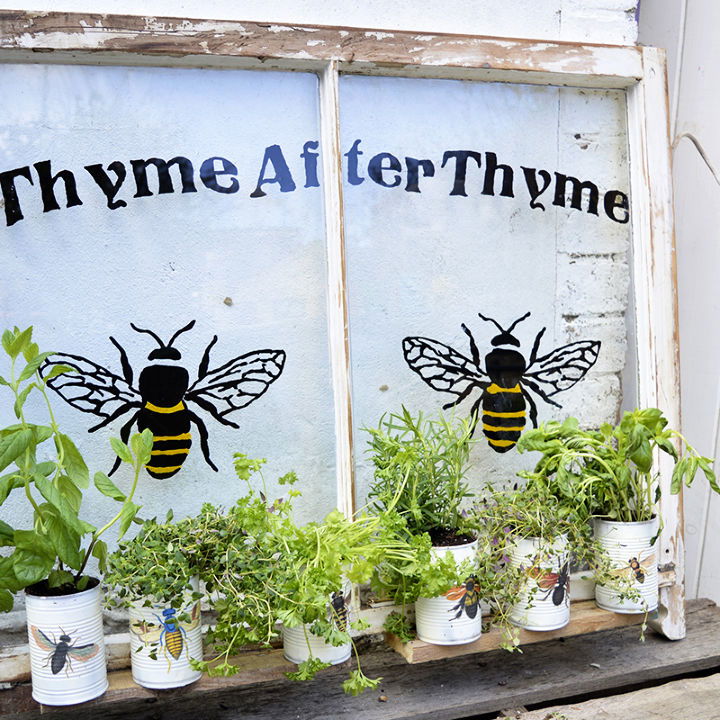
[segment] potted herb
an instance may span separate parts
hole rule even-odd
[[[203,674],[193,666],[192,661],[202,661],[203,652],[198,568],[194,558],[194,544],[198,535],[196,520],[192,517],[173,524],[171,510],[165,523],[158,523],[155,519],[145,522],[135,538],[121,544],[109,558],[106,582],[115,587],[115,604],[129,609],[131,664],[133,680],[141,686],[156,689],[164,689],[185,686],[200,678]]]
[[[569,570],[571,549],[578,550],[577,536],[581,535],[573,511],[558,504],[557,499],[530,486],[518,489],[516,485],[512,490],[497,490],[488,486],[484,500],[476,506],[473,516],[478,525],[478,534],[485,540],[483,552],[499,555],[504,566],[504,599],[495,598],[493,603],[497,621],[504,619],[521,628],[536,631],[548,631],[564,627],[570,620],[570,601]]]
[[[11,548],[11,553],[0,558],[0,610],[9,611],[13,605],[13,593],[25,590],[33,690],[33,697],[39,702],[50,705],[65,705],[83,702],[101,695],[107,687],[100,586],[99,580],[85,573],[90,558],[95,558],[103,572],[108,548],[101,536],[117,522],[121,537],[140,509],[133,501],[140,471],[149,458],[153,438],[149,431],[133,437],[129,447],[117,439],[110,440],[120,459],[133,466],[134,475],[130,490],[126,495],[103,473],[95,473],[94,484],[100,492],[122,504],[115,517],[98,529],[79,517],[83,494],[89,485],[89,471],[76,445],[58,426],[46,389],[47,380],[72,369],[58,364],[42,379],[37,370],[52,353],[41,352],[32,338],[32,327],[22,330],[15,328],[2,333],[2,346],[9,359],[9,375],[0,379],[0,384],[11,393],[17,422],[0,430],[0,471],[7,471],[0,478],[0,504],[4,504],[10,494],[23,496],[33,512],[32,529],[15,528],[0,520],[0,545]],[[45,407],[47,417],[31,422],[26,408]],[[28,403],[31,398],[41,402]]]
[[[570,417],[562,423],[549,422],[525,433],[518,444],[520,450],[536,450],[543,453],[532,474],[533,482],[547,485],[555,494],[565,497],[593,520],[595,538],[609,558],[612,566],[608,572],[634,589],[634,593],[620,592],[604,579],[596,577],[596,602],[600,607],[620,613],[648,612],[656,609],[658,601],[658,564],[657,541],[660,523],[655,508],[660,496],[654,459],[659,451],[671,456],[675,463],[671,483],[671,493],[679,493],[683,484],[690,486],[699,469],[703,472],[712,489],[720,492],[710,459],[699,455],[679,433],[667,427],[667,420],[657,408],[627,411],[617,426],[605,424],[595,431],[582,429],[576,419]],[[680,455],[674,441],[679,441],[685,445],[685,455]]]
[[[478,578],[475,572],[478,545],[465,516],[462,504],[472,495],[465,479],[472,442],[472,423],[464,420],[450,421],[441,416],[431,419],[419,414],[415,417],[403,406],[401,413],[383,416],[378,428],[370,430],[369,452],[375,469],[368,495],[371,513],[392,513],[396,516],[395,533],[415,551],[413,559],[403,564],[390,562],[382,563],[375,574],[375,585],[403,604],[414,600],[418,638],[427,642],[444,645],[464,644],[475,640],[481,635],[482,623],[479,602]]]
[[[197,520],[196,550],[201,579],[205,582],[216,617],[216,623],[207,635],[215,658],[194,665],[212,675],[231,675],[238,671],[231,658],[244,645],[268,645],[282,633],[286,657],[299,665],[297,671],[287,675],[293,680],[309,680],[321,669],[347,660],[354,649],[350,631],[365,626],[361,621],[351,621],[349,602],[349,583],[367,582],[380,555],[393,550],[392,543],[386,542],[382,518],[363,516],[350,520],[335,510],[322,521],[299,525],[292,519],[292,501],[300,493],[290,487],[286,497],[269,502],[264,482],[262,491],[253,489],[249,478],[260,470],[265,460],[253,460],[236,453],[235,467],[239,477],[248,482],[250,490],[225,512],[210,505],[204,506]],[[343,685],[346,692],[355,694],[376,686],[380,680],[364,676],[355,650],[357,665]],[[278,479],[280,485],[292,485],[297,479],[293,472]]]

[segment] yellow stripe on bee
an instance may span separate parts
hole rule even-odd
[[[148,402],[145,403],[145,408],[153,412],[165,414],[174,413],[186,409],[182,401],[179,401],[175,406],[169,407],[158,406]]]
[[[504,418],[521,418],[525,417],[525,410],[514,412],[498,412],[487,410],[483,410],[483,414],[491,417]]]
[[[191,433],[187,432],[189,433],[185,433],[173,436],[154,436],[153,438],[154,442],[166,441],[187,440],[191,440]]]
[[[486,392],[490,394],[507,393],[521,393],[522,391],[519,384],[517,384],[512,388],[505,388],[493,383],[486,389]]]
[[[494,432],[509,431],[522,431],[524,426],[510,427],[493,426],[491,425],[483,424],[483,430]]]
[[[152,450],[151,455],[166,455],[189,454],[189,448],[177,448],[179,449],[161,450]]]
[[[149,471],[162,474],[167,473],[173,472],[180,469],[183,466],[181,465],[169,467],[158,467],[146,465],[145,469]]]
[[[515,444],[517,442],[514,440],[500,440],[492,439],[488,438],[488,442],[494,446],[503,447],[507,447]]]

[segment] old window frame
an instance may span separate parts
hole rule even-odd
[[[648,47],[598,45],[334,27],[53,12],[46,13],[0,10],[0,63],[79,64],[305,71],[319,76],[321,139],[323,154],[325,219],[328,263],[328,318],[335,406],[337,491],[338,508],[350,515],[354,506],[352,413],[342,191],[342,157],[339,138],[339,75],[352,74],[456,79],[624,90],[627,94],[632,230],[632,278],[635,303],[634,331],[637,356],[637,402],[642,406],[660,406],[674,428],[680,425],[677,293],[674,241],[667,90],[664,51]],[[660,510],[664,525],[660,539],[661,569],[660,611],[653,625],[668,638],[679,639],[685,635],[683,512],[682,495],[670,495],[671,459],[659,457],[663,498]]]

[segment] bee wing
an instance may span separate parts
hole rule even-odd
[[[617,576],[620,576],[626,574],[633,574],[634,572],[631,566],[628,565],[621,568],[614,569],[610,571],[610,574]]]
[[[544,589],[549,589],[555,586],[557,583],[559,576],[557,573],[547,573],[542,575],[538,578],[536,578],[536,582],[539,588]]]
[[[404,357],[410,368],[422,378],[424,382],[435,390],[452,394],[458,397],[466,395],[473,386],[483,389],[489,378],[473,361],[446,344],[429,338],[419,337],[406,337],[402,343]]]
[[[49,652],[54,651],[57,646],[57,644],[51,641],[40,629],[35,626],[31,626],[31,634],[37,645],[41,649]]]
[[[648,568],[652,566],[656,561],[656,557],[654,553],[640,560],[640,565],[644,568]]]
[[[529,377],[540,383],[550,386],[551,390],[546,392],[548,397],[572,387],[584,377],[597,360],[601,344],[600,341],[578,341],[558,348],[544,356],[537,358],[526,370],[523,377]]]
[[[154,623],[143,621],[132,623],[130,623],[130,631],[139,637],[145,643],[152,643],[158,641],[162,633],[162,628]]]
[[[94,644],[89,644],[80,646],[76,646],[68,648],[68,653],[70,657],[81,662],[85,662],[96,656],[100,651],[100,645],[92,643]]]
[[[198,601],[193,607],[190,618],[190,622],[180,621],[180,625],[187,630],[191,630],[195,628],[199,625],[200,621],[200,604]]]
[[[252,403],[264,394],[272,383],[278,379],[283,371],[286,358],[285,350],[263,349],[249,352],[227,362],[218,368],[205,372],[202,366],[208,358],[207,350],[201,366],[200,378],[191,386],[185,397],[210,410],[221,418]],[[224,421],[228,424],[235,425],[229,421]]]
[[[108,418],[125,405],[139,400],[139,394],[121,377],[101,366],[85,358],[70,354],[56,353],[40,367],[40,375],[45,378],[55,366],[64,365],[71,367],[74,371],[61,374],[47,380],[47,385],[60,395],[66,402],[78,410],[104,418]]]
[[[448,600],[453,601],[459,600],[463,597],[466,592],[465,586],[460,586],[454,587],[447,591],[444,595]]]

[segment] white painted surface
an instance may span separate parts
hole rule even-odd
[[[75,0],[7,0],[13,9],[125,14],[234,20],[263,21],[287,25],[292,23],[410,30],[558,40],[612,44],[633,44],[637,36],[635,17],[638,0],[515,0],[451,0],[441,3],[425,0],[397,0],[391,3],[384,0],[345,0],[335,3],[328,3],[317,0],[276,0],[271,3],[260,0],[249,0],[239,3],[233,0]]]
[[[304,497],[298,501],[301,517],[321,517],[336,505],[333,408],[327,347],[326,258],[321,188],[304,188],[303,163],[299,156],[305,141],[319,139],[316,75],[228,73],[222,71],[5,65],[0,76],[0,95],[11,98],[0,121],[0,166],[7,170],[51,158],[53,170],[72,169],[83,205],[43,213],[36,185],[18,186],[25,219],[2,229],[3,282],[0,288],[1,325],[34,325],[43,348],[81,355],[121,375],[118,352],[107,339],[110,334],[126,349],[136,379],[156,341],[131,329],[130,323],[154,330],[164,341],[193,318],[197,325],[175,341],[193,383],[204,350],[216,333],[219,338],[211,353],[210,368],[262,347],[286,350],[285,371],[260,399],[228,416],[240,429],[224,426],[196,405],[188,406],[202,418],[209,432],[210,455],[220,471],[215,473],[204,460],[196,427],[192,427],[193,445],[181,471],[170,479],[143,477],[136,501],[143,505],[142,517],[163,516],[170,505],[178,518],[197,512],[204,501],[230,505],[245,490],[232,469],[232,452],[268,459],[265,475],[270,493],[282,494],[272,481],[292,468],[302,479]],[[79,444],[92,470],[109,470],[114,459],[108,440],[134,412],[90,435],[87,430],[100,419],[77,410],[52,393],[59,423]],[[157,177],[149,172],[152,197],[135,198],[130,159],[186,155],[195,165],[197,193],[180,194],[177,169],[171,169],[176,192],[157,195]],[[276,144],[284,150],[298,189],[281,194],[275,185],[264,185],[267,197],[251,198],[266,147]],[[126,163],[129,173],[120,194],[128,206],[111,211],[83,165],[115,161]],[[223,156],[237,165],[239,192],[225,195],[205,188],[197,176],[200,162],[211,156]],[[98,523],[117,511],[109,500],[90,492],[85,507],[89,521]],[[22,517],[26,505],[17,494],[3,508],[3,517]],[[14,422],[9,402],[0,409],[2,424]],[[127,465],[116,474],[121,488],[129,482]]]
[[[345,192],[346,232],[358,504],[362,506],[373,468],[363,453],[369,437],[361,428],[375,426],[383,413],[407,408],[434,413],[455,397],[430,388],[406,363],[401,350],[405,336],[436,339],[470,358],[469,341],[460,324],[466,323],[477,341],[482,368],[498,328],[478,318],[478,313],[494,318],[505,328],[529,311],[533,314],[514,331],[527,361],[539,330],[548,327],[540,346],[541,355],[572,341],[601,340],[599,364],[578,385],[553,397],[563,408],[552,407],[535,394],[539,421],[574,415],[585,423],[615,422],[621,403],[620,375],[625,367],[625,312],[627,308],[629,274],[627,251],[630,225],[616,223],[601,212],[599,216],[571,208],[553,206],[553,187],[540,197],[546,209],[532,208],[521,167],[542,169],[596,182],[603,190],[628,190],[624,94],[616,92],[417,79],[343,77],[340,91],[342,147],[348,149],[360,138],[359,176],[365,179]],[[513,483],[516,470],[533,467],[534,456],[492,452],[478,430],[471,477],[473,485]],[[469,149],[483,154],[481,167],[468,161],[465,196],[452,196],[454,160],[442,167],[444,150]],[[381,152],[393,153],[402,162],[398,187],[382,187],[367,177],[370,158]],[[482,195],[488,151],[513,169],[513,197],[500,196],[500,173],[495,178],[495,196]],[[407,192],[407,157],[432,160],[435,175],[418,179],[420,192]],[[475,390],[456,410],[467,417],[481,393]]]

